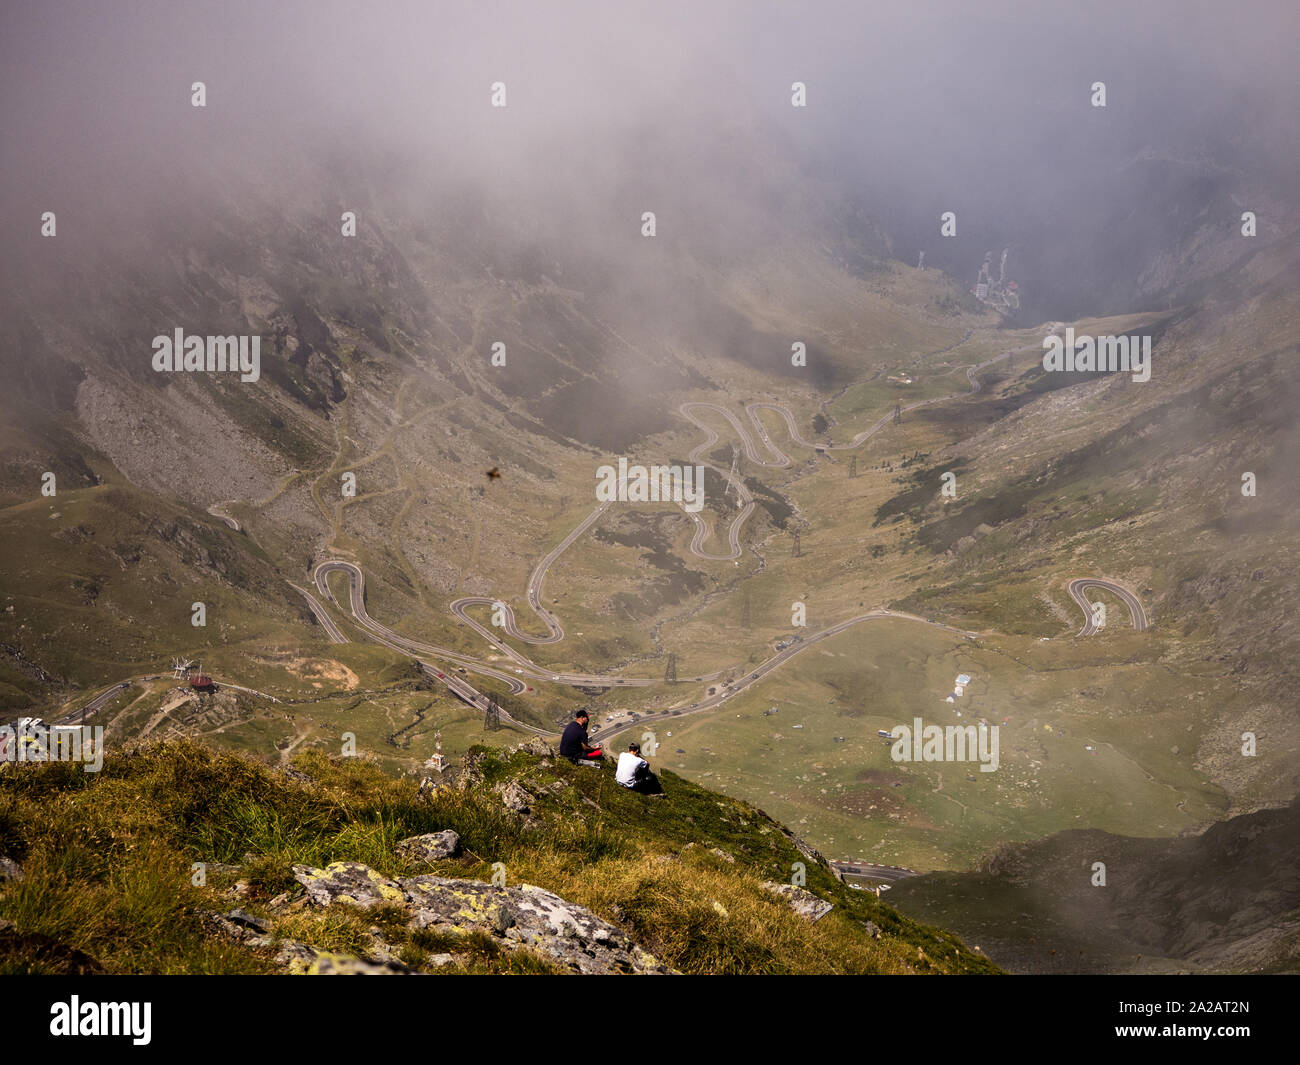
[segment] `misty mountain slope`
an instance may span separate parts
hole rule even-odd
[[[1294,521],[1295,465],[1300,444],[1292,415],[1297,393],[1296,296],[1300,262],[1289,242],[1279,241],[1257,250],[1235,280],[1169,319],[1118,319],[1077,323],[1078,333],[1155,333],[1152,381],[1139,384],[1122,375],[1068,384],[1032,365],[964,409],[972,434],[938,455],[878,512],[877,520],[894,521],[906,513],[915,550],[935,559],[923,588],[899,600],[901,606],[938,612],[958,624],[1029,633],[1075,624],[1078,610],[1062,593],[1067,578],[1097,574],[1124,582],[1138,593],[1153,624],[1163,668],[1225,678],[1238,691],[1243,713],[1228,712],[1225,721],[1269,735],[1273,759],[1233,758],[1230,738],[1216,732],[1201,753],[1202,767],[1250,809],[1253,802],[1288,798],[1300,782],[1283,752],[1295,751],[1300,742],[1290,705],[1299,682],[1294,665],[1300,634],[1293,607],[1295,562],[1300,556]],[[994,605],[1029,590],[1037,596],[1035,611],[1011,620]],[[948,468],[958,469],[958,499],[945,503],[930,486]],[[934,428],[952,430],[948,411],[933,412]],[[1242,496],[1245,473],[1257,477],[1256,496]],[[1111,603],[1112,625],[1128,624],[1118,605]]]
[[[20,517],[51,469],[62,491],[122,480],[144,492],[137,507],[164,515],[183,502],[209,535],[246,557],[218,580],[231,593],[265,595],[265,580],[248,577],[272,560],[283,581],[304,582],[311,565],[334,552],[365,561],[375,614],[410,631],[468,647],[474,641],[445,611],[455,594],[518,594],[559,509],[578,521],[594,458],[608,448],[628,449],[652,431],[691,443],[665,453],[678,459],[699,437],[672,412],[677,399],[770,379],[770,387],[852,381],[872,361],[951,342],[960,329],[938,305],[952,286],[937,273],[909,279],[887,269],[864,280],[846,269],[839,250],[802,243],[717,276],[699,259],[703,237],[632,246],[649,264],[615,273],[602,258],[562,244],[548,263],[519,245],[510,224],[469,203],[465,215],[365,214],[354,242],[335,235],[330,178],[295,190],[292,211],[271,192],[230,186],[197,216],[178,192],[131,240],[77,254],[76,243],[36,249],[44,273],[13,277],[5,308],[20,327],[0,342],[0,363],[13,371],[13,387],[1,401],[12,411],[13,455],[0,486]],[[154,372],[150,366],[153,339],[178,327],[193,335],[261,335],[260,380]],[[167,625],[136,630],[125,644],[106,610],[105,631],[88,642],[114,648],[108,659],[82,658],[74,670],[81,684],[115,680],[120,663],[169,658],[196,639],[237,645],[260,632],[256,624],[179,634]],[[179,601],[213,600],[209,574],[196,567],[174,590]],[[14,646],[47,656],[55,645],[27,627],[14,631]],[[148,551],[172,557],[161,519],[144,528]],[[286,583],[272,597],[291,604],[279,623],[303,624],[302,606]],[[494,465],[508,470],[508,490],[486,494],[482,471]],[[608,608],[627,615],[628,589],[606,585]],[[808,344],[809,367],[790,367],[792,337]],[[65,563],[28,552],[32,576]],[[612,646],[616,663],[644,652],[638,645]],[[507,345],[507,366],[488,362],[496,339]],[[76,581],[100,581],[88,559]],[[347,474],[358,478],[354,498],[340,491]],[[230,538],[224,517],[237,521],[247,535]],[[90,609],[80,623],[94,630],[101,615]],[[107,466],[91,473],[86,455]]]
[[[1295,972],[1300,965],[1300,869],[1300,812],[1295,805],[1243,815],[1177,839],[1136,839],[1092,831],[1066,832],[1038,842],[1008,846],[991,856],[978,873],[939,873],[899,882],[888,897],[906,914],[952,927],[1012,972]],[[1094,884],[1096,862],[1105,864],[1105,884]]]

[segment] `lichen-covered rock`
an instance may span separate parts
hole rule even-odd
[[[345,903],[367,908],[384,903],[401,903],[405,897],[397,883],[381,875],[362,863],[347,861],[333,862],[323,870],[297,864],[292,867],[293,875],[303,886],[311,903],[320,906]]]
[[[534,737],[514,747],[513,750],[540,757],[554,756],[555,750],[540,737]]]
[[[767,890],[786,899],[793,911],[811,921],[816,921],[823,917],[833,909],[833,904],[824,900],[803,888],[791,884],[766,881],[761,885]]]
[[[291,975],[418,975],[417,971],[399,961],[388,952],[386,944],[380,943],[380,949],[369,957],[359,957],[321,950],[303,942],[291,939],[275,940],[267,935],[246,942],[253,947],[276,947],[276,962]]]
[[[315,957],[309,961],[293,961],[288,968],[291,974],[306,975],[409,975],[416,974],[416,970],[399,962],[393,961],[372,961],[352,956],[327,952],[316,952]]]
[[[671,971],[637,946],[625,934],[584,907],[569,902],[552,893],[529,885],[502,888],[482,882],[448,879],[427,875],[398,880],[412,910],[411,927],[461,932],[480,930],[500,938],[507,949],[529,948],[557,964],[574,972],[597,974],[624,973],[664,974]]]
[[[297,940],[285,939],[275,942],[269,936],[259,940],[249,942],[253,946],[275,946],[277,951],[276,956],[276,962],[282,966],[292,969],[297,964],[301,969],[314,960],[318,953],[316,949]]]
[[[223,914],[211,913],[206,915],[209,921],[216,929],[232,938],[247,941],[264,937],[271,930],[270,922],[255,916],[242,909],[233,909]]]
[[[452,857],[459,851],[460,843],[458,834],[450,829],[439,832],[424,834],[403,839],[396,846],[396,852],[401,856],[415,862],[434,862]]]
[[[504,805],[513,812],[520,814],[528,814],[536,800],[518,781],[513,780],[497,785],[494,789],[501,798]]]
[[[18,863],[6,857],[0,857],[0,882],[11,881],[18,882],[23,880],[24,876],[23,872]]]

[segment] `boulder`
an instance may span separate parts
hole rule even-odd
[[[309,900],[314,905],[325,906],[337,903],[345,903],[367,908],[384,903],[402,903],[404,896],[397,883],[383,876],[361,863],[349,861],[333,862],[323,870],[297,864],[292,867],[293,875],[305,889]]]
[[[6,857],[0,857],[0,883],[8,881],[18,882],[24,880],[24,875],[22,870],[18,863]]]
[[[834,908],[832,903],[826,901],[803,888],[791,884],[766,881],[762,885],[765,889],[784,898],[794,912],[814,922],[822,918]]]
[[[403,839],[396,846],[396,852],[401,856],[411,861],[429,863],[453,857],[459,851],[460,843],[458,834],[450,829],[439,832],[424,834]]]
[[[519,814],[528,814],[533,804],[536,800],[517,780],[512,780],[496,785],[494,790],[500,797],[507,809]]]

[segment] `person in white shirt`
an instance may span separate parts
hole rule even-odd
[[[626,788],[646,794],[662,794],[662,789],[655,775],[651,772],[647,761],[641,756],[639,743],[630,743],[627,751],[620,754],[616,769],[616,781]]]

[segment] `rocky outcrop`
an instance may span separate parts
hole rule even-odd
[[[765,881],[762,885],[766,890],[785,899],[794,912],[814,922],[823,917],[833,909],[833,904],[824,900],[803,888],[795,885]]]
[[[396,852],[401,856],[411,861],[421,863],[431,863],[453,857],[459,852],[460,842],[458,834],[450,829],[439,832],[423,834],[401,840],[396,846]]]
[[[401,906],[409,913],[408,928],[459,934],[480,931],[494,937],[504,950],[530,949],[558,967],[579,974],[663,974],[671,971],[634,943],[626,934],[588,909],[535,886],[500,887],[487,883],[426,875],[396,879],[385,877],[358,862],[335,862],[323,870],[295,865],[294,874],[306,891],[309,902],[317,906],[349,905],[367,908],[384,903]],[[291,964],[292,971],[324,971],[300,954],[281,964]],[[382,941],[369,953],[372,959],[384,958]],[[337,971],[338,958],[323,963],[332,972]]]
[[[517,780],[511,780],[505,783],[497,785],[494,789],[507,809],[517,814],[527,815],[536,800]]]
[[[528,947],[573,972],[596,974],[623,973],[665,973],[669,970],[631,941],[625,933],[588,910],[543,889],[529,885],[502,887],[475,881],[450,880],[432,876],[419,876],[400,881],[413,910],[412,927],[457,931],[483,930],[501,938],[507,948]]]

